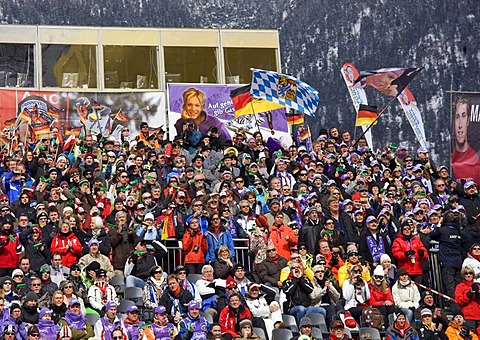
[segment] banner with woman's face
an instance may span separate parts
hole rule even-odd
[[[278,139],[287,144],[292,142],[286,117],[286,109],[281,109],[273,110],[268,113],[260,113],[253,115],[246,115],[234,120],[235,110],[229,92],[243,85],[218,85],[196,84],[168,84],[168,121],[170,134],[170,138],[180,133],[181,135],[183,126],[188,122],[195,123],[198,128],[204,135],[208,133],[209,129],[214,126],[218,128],[220,135],[224,134],[226,139],[230,139],[240,128],[251,134],[259,130],[262,134],[265,140],[270,136],[272,136],[271,131],[275,131],[273,137]]]

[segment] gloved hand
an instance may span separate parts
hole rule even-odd
[[[422,257],[426,254],[425,253],[423,249],[419,249],[418,251],[418,255],[421,257]]]
[[[471,289],[472,291],[476,293],[478,292],[480,287],[478,286],[480,286],[479,283],[476,282],[472,284]]]
[[[415,251],[411,249],[411,250],[404,252],[405,257],[409,257],[415,254]]]

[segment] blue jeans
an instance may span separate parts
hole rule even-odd
[[[407,308],[399,308],[405,313],[406,317],[406,318],[409,324],[412,325],[414,320],[414,315],[412,310]]]
[[[145,288],[146,283],[144,280],[140,279],[137,277],[132,275],[128,275],[126,278],[125,288],[132,287],[137,287],[143,289]]]
[[[300,324],[300,320],[307,314],[313,313],[322,314],[326,319],[326,314],[327,314],[325,309],[321,307],[312,307],[314,306],[305,307],[301,305],[297,305],[297,306],[292,307],[289,312],[289,314],[295,317],[298,326]]]

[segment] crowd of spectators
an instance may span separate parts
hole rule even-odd
[[[188,130],[168,141],[162,128],[152,133],[144,121],[139,136],[130,136],[129,128],[123,128],[120,139],[87,135],[65,152],[55,136],[28,146],[25,151],[3,155],[0,171],[0,319],[0,334],[21,339],[142,339],[255,339],[257,328],[269,340],[276,328],[286,327],[283,314],[292,315],[302,337],[312,338],[310,314],[322,314],[331,329],[331,339],[348,338],[342,320],[345,314],[356,325],[361,325],[365,308],[379,309],[387,339],[430,338],[475,339],[480,323],[480,199],[475,181],[451,179],[448,166],[437,167],[423,147],[408,153],[406,147],[390,145],[373,153],[363,137],[354,142],[348,131],[341,132],[335,127],[322,131],[311,143],[284,145],[270,136],[266,141],[260,132],[235,131],[231,141],[222,139],[214,127],[201,137]],[[121,276],[126,287],[143,289],[143,309],[131,304],[124,313],[118,313],[121,296],[110,281]],[[429,273],[440,270],[443,281],[441,293],[454,317],[451,322],[433,298]],[[438,252],[438,266],[430,265],[429,252]],[[92,313],[99,317],[92,325],[86,318]]]

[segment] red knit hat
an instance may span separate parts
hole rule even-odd
[[[266,217],[262,215],[259,215],[255,220],[257,226],[262,227],[266,229],[268,229],[269,228],[268,221]]]
[[[226,288],[230,288],[238,286],[237,285],[236,281],[234,280],[232,276],[228,276],[226,282]]]

